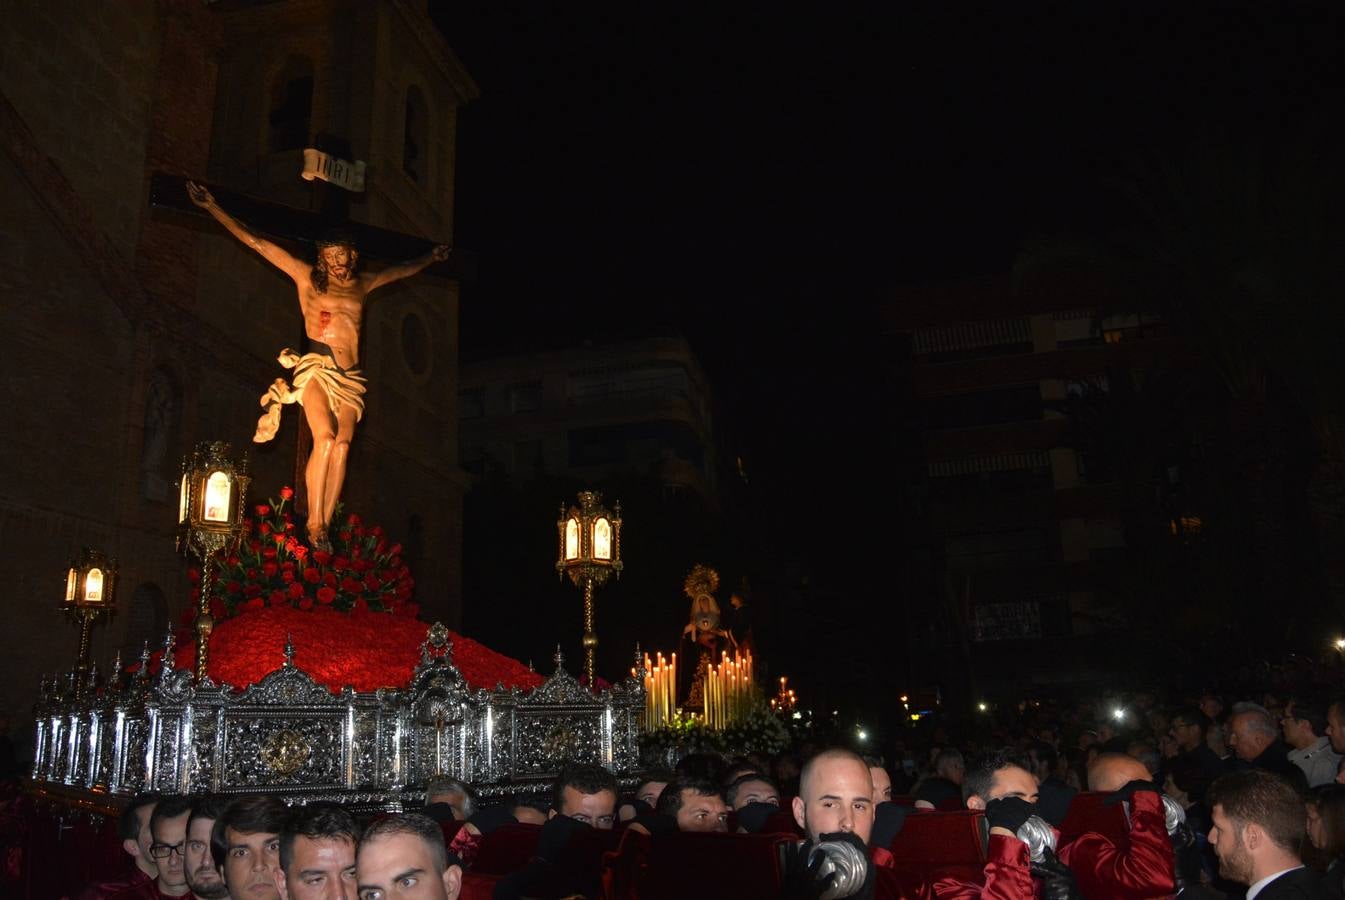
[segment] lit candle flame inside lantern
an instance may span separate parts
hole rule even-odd
[[[206,484],[203,519],[208,522],[227,523],[229,518],[231,486],[228,476],[222,471],[217,470],[208,477]]]
[[[85,580],[84,601],[90,603],[102,603],[104,577],[101,568],[91,568],[88,573]]]
[[[577,518],[571,518],[566,522],[565,531],[565,557],[567,560],[578,559],[580,552],[580,526]]]
[[[600,517],[593,522],[593,555],[594,559],[610,560],[612,556],[612,533],[611,524],[608,519]]]

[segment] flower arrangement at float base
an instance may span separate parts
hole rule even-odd
[[[285,606],[303,610],[326,607],[341,611],[377,611],[415,618],[419,607],[411,600],[415,582],[401,556],[401,544],[389,544],[381,526],[366,526],[357,514],[344,515],[339,505],[332,521],[341,524],[330,531],[332,551],[311,550],[297,538],[298,530],[289,506],[295,492],[288,485],[280,490],[280,499],[254,506],[254,516],[244,519],[244,530],[236,550],[218,558],[210,585],[211,616],[221,621],[241,611]],[[193,567],[188,573],[193,583],[192,605],[199,603],[201,572]]]
[[[702,718],[694,714],[679,713],[664,727],[645,733],[640,740],[641,756],[649,762],[670,765],[682,756],[690,753],[711,752],[731,756],[759,752],[774,755],[790,747],[791,737],[787,726],[758,698],[746,715],[727,727],[720,729],[707,727]]]

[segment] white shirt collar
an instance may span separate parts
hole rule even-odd
[[[1287,873],[1304,867],[1302,864],[1273,873],[1261,879],[1249,886],[1246,895],[1245,900],[1252,900],[1267,886],[1272,882]]]

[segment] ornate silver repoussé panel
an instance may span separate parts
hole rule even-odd
[[[441,773],[470,782],[486,796],[541,789],[553,780],[563,759],[600,764],[622,777],[635,772],[645,703],[641,672],[599,693],[590,692],[565,670],[559,652],[554,673],[535,691],[471,689],[453,663],[448,629],[437,623],[429,628],[420,661],[407,687],[360,693],[348,688],[335,695],[293,664],[293,646],[287,646],[283,666],[244,690],[194,680],[190,671],[171,668],[172,640],[165,641],[167,665],[151,678],[147,649],[138,672],[126,680],[117,669],[102,692],[87,690],[79,700],[72,684],[44,680],[36,714],[35,781],[119,795],[150,789],[168,792],[271,793],[293,801],[324,798],[364,808],[395,809],[421,801],[426,778]]]

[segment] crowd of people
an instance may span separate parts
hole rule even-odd
[[[137,796],[118,823],[130,873],[119,881],[90,885],[76,900],[147,898],[455,898],[475,883],[476,896],[666,896],[618,876],[612,866],[649,859],[650,848],[686,833],[707,833],[677,850],[701,855],[763,847],[743,835],[776,836],[773,871],[760,882],[760,897],[844,897],[1141,900],[1145,898],[1341,898],[1345,871],[1345,699],[1324,703],[1310,697],[1232,702],[1209,693],[1190,705],[1167,709],[1143,696],[1100,715],[1025,707],[956,738],[936,728],[919,749],[899,741],[891,767],[881,758],[802,742],[795,752],[732,758],[690,753],[671,770],[650,770],[625,789],[600,765],[567,764],[547,795],[522,794],[488,803],[464,782],[438,777],[426,786],[426,805],[415,812],[361,816],[326,802],[291,807],[273,797]],[[982,840],[972,869],[923,865],[918,835],[948,822],[974,824]],[[494,871],[482,895],[478,863],[496,832],[531,834],[527,852],[509,872]],[[1116,828],[1077,824],[1089,809],[1115,815]],[[695,896],[727,896],[708,875]]]

